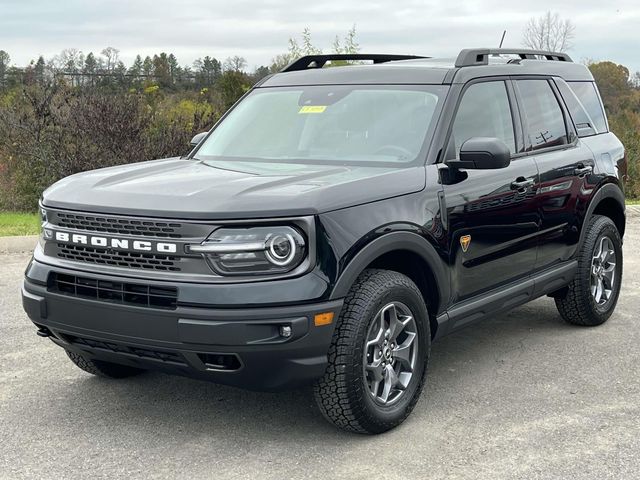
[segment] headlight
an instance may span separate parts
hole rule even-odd
[[[203,254],[215,271],[222,275],[276,274],[289,272],[299,266],[305,258],[307,249],[304,237],[297,229],[289,226],[266,226],[249,228],[222,228],[215,231],[206,241],[199,245],[191,245],[187,248],[190,252]]]

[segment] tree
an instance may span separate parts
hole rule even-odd
[[[543,16],[531,18],[526,25],[524,30],[523,43],[528,48],[540,50],[546,50],[556,52],[562,52],[571,49],[573,45],[572,41],[575,35],[575,28],[572,22],[568,19],[562,19],[558,13],[554,13],[547,11]]]
[[[35,80],[38,84],[43,85],[45,84],[45,69],[46,65],[45,60],[43,56],[39,56],[39,57],[33,68],[35,76]]]
[[[119,50],[115,48],[111,47],[107,47],[100,52],[105,57],[106,61],[106,65],[105,66],[108,73],[112,73],[116,67],[118,63],[119,59]]]
[[[142,67],[143,72],[146,76],[150,76],[153,72],[154,66],[153,62],[150,56],[146,56],[143,62],[143,69]]]
[[[628,107],[629,97],[632,93],[631,83],[629,77],[629,70],[625,67],[609,61],[590,63],[588,66],[597,84],[604,103],[610,113],[614,114]]]
[[[223,69],[227,72],[236,72],[240,73],[243,72],[247,65],[247,60],[243,57],[235,55],[237,56],[229,57],[225,60]]]
[[[9,68],[10,60],[10,56],[5,50],[0,50],[0,88],[3,88],[6,84],[6,80],[7,72]]]
[[[133,78],[135,80],[142,74],[143,70],[143,62],[141,56],[138,54],[135,59],[133,63],[129,69],[128,72]]]

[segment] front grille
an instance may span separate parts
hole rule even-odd
[[[167,222],[138,219],[132,219],[120,217],[111,217],[92,215],[71,213],[57,212],[57,220],[56,224],[61,227],[70,229],[118,234],[138,235],[143,236],[165,238],[183,238],[179,232],[182,227],[182,223]]]
[[[177,272],[182,270],[178,265],[181,259],[175,256],[111,250],[58,243],[57,257],[65,259],[99,264],[129,268]]]
[[[188,366],[184,358],[180,353],[169,351],[161,351],[145,348],[135,347],[107,341],[99,341],[65,334],[64,339],[71,344],[89,347],[95,350],[99,350],[128,355],[135,356],[139,358],[157,360],[165,363],[169,363],[184,366]]]
[[[71,296],[119,304],[126,304],[145,307],[165,309],[175,309],[177,302],[177,287],[163,287],[104,280],[52,272],[49,277],[48,284],[49,291]]]

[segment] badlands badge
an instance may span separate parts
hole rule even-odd
[[[466,253],[469,247],[471,240],[471,236],[469,235],[464,235],[460,237],[460,244],[462,248],[463,252],[465,252]]]

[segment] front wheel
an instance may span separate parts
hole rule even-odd
[[[569,323],[584,326],[595,326],[604,323],[612,314],[617,303],[621,287],[622,273],[622,242],[618,231],[612,220],[603,216],[594,216],[587,227],[585,238],[577,257],[578,263],[578,269],[575,277],[566,290],[566,295],[555,298],[556,306],[563,319]]]
[[[407,276],[391,271],[370,269],[361,275],[348,294],[334,333],[328,356],[329,363],[325,374],[316,384],[314,390],[316,401],[323,415],[332,423],[342,429],[359,433],[380,433],[396,427],[410,414],[420,395],[426,372],[431,338],[427,310],[422,296],[416,285]]]

